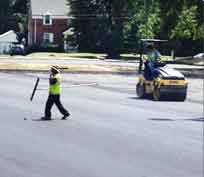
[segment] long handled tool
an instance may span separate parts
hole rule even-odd
[[[89,86],[96,86],[99,84],[95,83],[88,83],[86,84],[73,84],[68,86],[64,86],[61,88],[69,88],[76,87]],[[44,90],[47,90],[47,88],[38,88],[40,89],[35,89],[40,91]]]
[[[33,99],[38,86],[40,79],[38,76],[33,90],[30,98],[30,101],[34,100]]]
[[[37,79],[35,83],[35,85],[32,92],[30,99],[30,101],[32,101],[34,97],[37,90],[40,90],[38,91],[43,90],[47,90],[47,88],[38,88],[38,86],[40,79],[38,76]],[[95,86],[99,84],[95,83],[79,83],[77,84],[73,84],[69,86],[63,86],[63,88],[70,88],[74,87],[89,86]]]

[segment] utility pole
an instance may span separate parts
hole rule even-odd
[[[203,21],[203,27],[204,25],[204,0],[202,0],[203,4],[202,8],[203,7],[202,17]],[[204,35],[203,38],[203,49],[202,53],[204,53]]]
[[[202,22],[204,26],[204,0],[202,0],[203,4],[202,5],[203,10],[202,13],[202,17],[203,21]],[[204,35],[203,38],[203,49],[202,53],[204,53]],[[204,103],[203,105],[203,118],[204,116]],[[203,134],[203,138],[204,136],[204,123],[203,126],[203,133],[202,131]],[[204,78],[203,80],[203,89],[204,87]],[[203,92],[203,95],[202,95],[204,99],[204,90]],[[203,175],[204,173],[204,167],[203,169]],[[201,23],[201,25],[202,25],[202,24]],[[203,158],[203,160],[204,160],[204,159]]]

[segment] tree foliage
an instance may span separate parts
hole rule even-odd
[[[90,51],[105,52],[112,58],[118,58],[121,52],[131,51],[137,47],[137,43],[140,38],[159,38],[172,40],[176,41],[176,44],[180,43],[183,47],[180,51],[181,55],[186,48],[191,52],[200,52],[203,47],[204,35],[204,1],[202,0],[154,0],[67,0],[70,11],[69,15],[71,17],[71,26],[74,30],[74,37],[70,38],[79,46],[79,50],[86,52]],[[11,29],[18,31],[21,36],[27,33],[26,27],[28,14],[27,11],[27,6],[28,0],[0,0],[0,34]]]
[[[185,7],[184,8],[179,16],[176,26],[172,29],[172,33],[170,37],[172,38],[179,39],[195,39],[196,37],[196,32],[198,25],[196,18],[196,14],[197,8],[196,6],[193,6],[189,8]]]
[[[1,0],[0,3],[0,33],[3,33],[9,30],[19,31],[20,32],[25,33],[26,29],[25,28],[27,20],[27,6],[28,0]]]
[[[160,10],[157,2],[156,2],[153,4],[149,5],[148,10],[145,10],[145,8],[141,8],[140,13],[142,18],[139,18],[135,21],[137,21],[138,27],[137,36],[140,38],[153,38],[159,33],[161,24]],[[148,17],[145,17],[146,16]]]
[[[127,51],[131,48],[136,47],[138,39],[143,38],[158,38],[185,41],[185,40],[192,41],[190,44],[196,44],[198,50],[202,49],[202,43],[198,41],[204,40],[204,2],[201,0],[174,0],[176,1],[168,0],[164,1],[160,0],[85,0],[66,0],[69,2],[71,9],[71,14],[76,17],[72,20],[72,24],[75,29],[75,33],[78,37],[78,41],[81,51],[91,50],[95,51],[98,50],[107,52],[112,57],[118,57],[118,54],[123,51]]]
[[[79,49],[82,51],[86,50],[91,51],[106,51],[110,57],[119,57],[118,55],[121,49],[122,49],[124,20],[128,15],[128,10],[131,6],[129,5],[134,1],[126,0],[122,0],[118,1],[116,0],[89,0],[85,1],[81,0],[68,0],[69,6],[70,4],[71,10],[70,15],[74,17],[72,21],[72,26],[75,30],[75,35],[77,35],[77,39],[79,44]]]

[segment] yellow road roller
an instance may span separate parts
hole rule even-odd
[[[142,51],[140,51],[140,57],[139,70],[138,68],[139,73],[139,77],[138,81],[136,85],[136,94],[137,94],[139,98],[151,98],[156,101],[164,100],[179,101],[183,101],[186,99],[187,93],[187,89],[188,83],[186,79],[182,73],[166,65],[166,62],[158,63],[157,68],[156,66],[155,70],[157,74],[151,80],[147,79],[145,67],[143,67],[144,63],[143,56],[145,49],[144,50],[145,45],[143,45],[151,42],[156,43],[166,42],[165,41],[156,39],[144,39],[140,42],[142,43],[142,48],[141,46]]]

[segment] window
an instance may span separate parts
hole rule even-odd
[[[46,25],[52,25],[52,19],[50,14],[48,13],[46,13],[43,17],[43,24]]]
[[[44,33],[43,38],[44,43],[53,43],[54,41],[54,34],[52,33]]]

